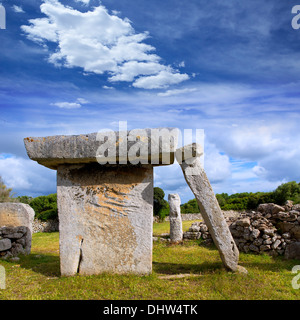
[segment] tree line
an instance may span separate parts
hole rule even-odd
[[[226,193],[216,194],[216,197],[222,210],[247,210],[256,209],[260,203],[274,203],[282,205],[288,200],[291,200],[295,203],[300,203],[300,183],[293,181],[279,185],[273,192],[237,193],[229,195]],[[27,196],[22,196],[14,197],[14,195],[11,188],[7,188],[0,176],[0,202],[19,202],[29,204],[34,210],[37,218],[43,221],[56,218],[58,217],[57,208],[57,193],[44,196],[39,196],[34,198]],[[169,206],[168,201],[165,200],[165,192],[160,187],[154,187],[154,191],[153,212],[154,216],[158,216],[161,221],[169,214]],[[193,199],[181,205],[181,213],[201,213],[196,200],[197,199]]]

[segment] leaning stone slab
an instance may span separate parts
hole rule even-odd
[[[231,234],[223,214],[204,170],[200,162],[199,155],[202,154],[200,145],[192,144],[176,150],[176,160],[180,163],[185,179],[190,187],[195,196],[205,223],[208,227],[213,240],[219,251],[223,263],[226,268],[233,271],[237,271],[238,267],[239,252],[237,247]]]
[[[11,227],[22,227],[26,228],[26,237],[25,254],[29,254],[31,250],[32,228],[33,219],[35,214],[33,209],[29,205],[20,203],[0,203],[0,227],[8,227],[3,229],[2,228],[2,232],[7,235],[11,238],[18,238],[23,235],[18,232],[11,232]]]
[[[181,204],[180,198],[178,194],[169,194],[168,197],[169,206],[170,210],[169,211],[170,231],[170,241],[174,243],[180,242],[183,238],[182,223],[180,208],[180,204]]]

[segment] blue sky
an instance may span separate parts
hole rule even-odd
[[[127,121],[129,129],[137,128],[174,127],[181,129],[205,129],[205,169],[216,193],[271,191],[283,182],[300,180],[299,124],[300,120],[300,31],[292,28],[292,9],[297,1],[265,0],[240,1],[200,0],[179,1],[175,0],[102,0],[62,1],[54,0],[1,0],[6,10],[6,30],[0,30],[1,53],[0,57],[0,174],[8,186],[13,188],[17,195],[34,196],[56,192],[56,172],[43,167],[28,159],[23,142],[23,137],[96,132],[103,128],[118,129],[118,121]],[[163,188],[166,193],[179,192],[183,203],[193,197],[177,164],[155,169],[155,185]]]

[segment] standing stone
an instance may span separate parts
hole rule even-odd
[[[29,205],[21,203],[0,203],[0,227],[6,226],[7,227],[24,227],[26,230],[26,235],[25,239],[26,243],[25,248],[25,253],[30,255],[31,250],[32,230],[32,226],[34,218],[35,213],[33,209]],[[19,236],[16,234],[12,236],[16,238]],[[23,235],[20,233],[21,237]],[[25,233],[25,230],[22,231]]]
[[[169,194],[168,197],[169,206],[170,210],[169,212],[170,230],[170,241],[174,243],[180,242],[183,238],[182,223],[180,208],[180,204],[181,204],[180,198],[178,194]]]
[[[59,166],[57,172],[57,187],[58,209],[60,228],[60,251],[61,271],[62,275],[72,275],[76,273],[90,275],[104,272],[123,273],[150,274],[152,270],[152,225],[153,209],[152,205],[153,197],[153,171],[152,166],[138,167],[123,166],[105,167],[98,164]]]
[[[176,158],[182,169],[186,181],[194,194],[200,209],[201,213],[215,244],[217,247],[224,265],[228,269],[234,271],[238,270],[239,251],[231,234],[223,214],[204,170],[201,165],[199,157],[203,152],[200,145],[192,144],[176,150]]]

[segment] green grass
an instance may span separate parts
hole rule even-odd
[[[223,267],[218,252],[213,246],[209,247],[202,246],[200,241],[187,241],[180,245],[171,245],[167,243],[154,242],[153,255],[153,273],[148,276],[100,274],[102,275],[86,276],[78,275],[71,277],[60,277],[59,260],[59,233],[38,233],[33,235],[32,252],[29,256],[22,256],[19,262],[4,261],[0,262],[6,269],[6,289],[0,290],[0,299],[55,299],[59,300],[68,299],[151,300],[161,299],[166,300],[170,299],[191,300],[214,299],[285,299],[300,300],[300,291],[292,288],[291,282],[295,274],[291,273],[292,267],[300,263],[299,259],[287,261],[280,257],[274,258],[267,255],[240,254],[240,264],[248,269],[248,275],[238,274],[227,272]],[[184,278],[172,278],[166,279],[165,276],[179,275],[180,274],[190,274]],[[166,229],[161,226],[154,226],[154,229],[158,228]]]
[[[170,232],[170,223],[167,221],[159,223],[154,223],[153,226],[153,234],[154,236],[158,236],[161,234]],[[192,223],[198,221],[202,221],[200,220],[193,220],[189,221],[182,221],[182,224],[183,232],[188,231],[188,230]]]

